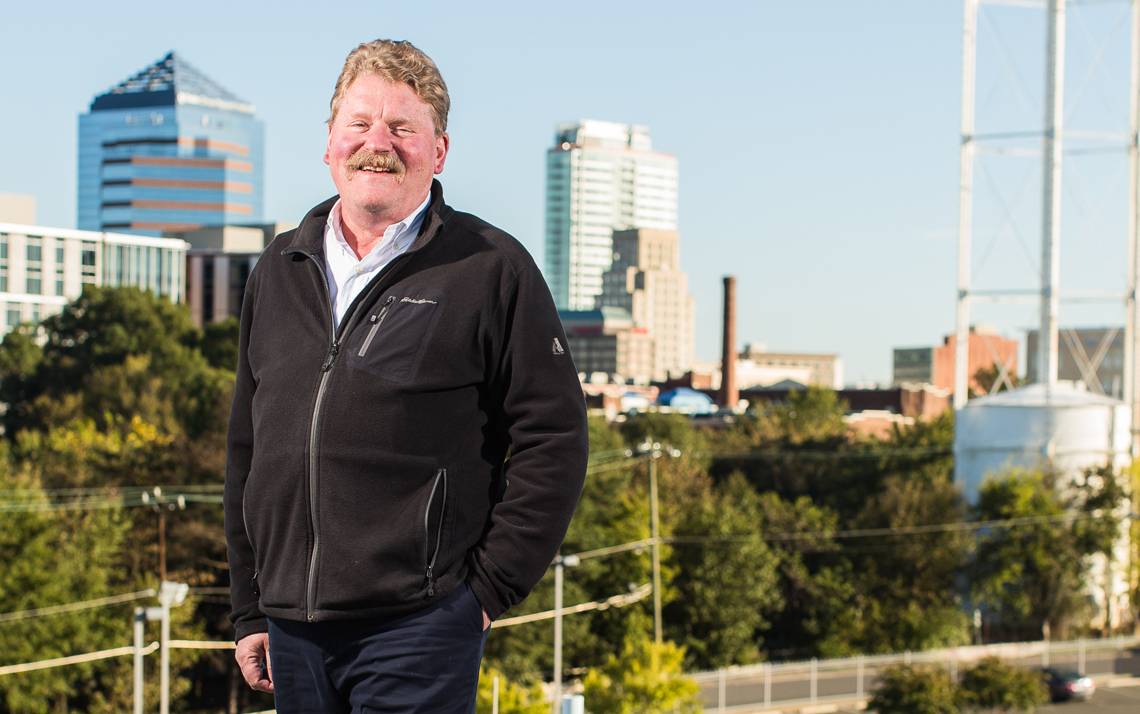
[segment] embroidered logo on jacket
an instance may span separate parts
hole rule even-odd
[[[559,355],[564,354],[565,351],[558,338],[553,338],[552,353],[555,355]]]
[[[401,299],[400,303],[423,304],[437,304],[437,301],[428,299],[417,299],[405,296]]]

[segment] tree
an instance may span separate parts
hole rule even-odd
[[[0,531],[0,606],[6,613],[94,598],[121,591],[122,580],[116,567],[119,547],[124,537],[127,523],[116,510],[54,511],[47,507],[46,497],[35,477],[26,473],[9,473],[4,463],[0,482],[6,493],[16,494],[24,509],[4,514],[4,526]],[[0,623],[0,665],[30,662],[124,645],[130,640],[129,607],[119,606]],[[106,661],[0,677],[0,710],[36,714],[78,705],[92,693],[86,683],[112,665]]]
[[[484,666],[480,674],[476,700],[476,714],[491,714],[494,710],[494,679],[499,680],[497,710],[501,714],[548,714],[552,706],[546,699],[541,683],[537,681],[515,682],[509,679],[496,668]]]
[[[886,669],[880,674],[878,686],[867,706],[868,710],[882,714],[957,714],[960,710],[954,683],[948,674],[942,670],[906,665],[896,665]]]
[[[845,656],[859,652],[856,643],[862,627],[863,609],[856,587],[856,578],[833,536],[838,526],[838,515],[830,509],[819,506],[806,497],[787,500],[774,493],[765,493],[759,497],[766,539],[777,554],[779,593],[778,606],[765,615],[772,624],[765,634],[767,652],[773,658],[794,658],[818,656]]]
[[[589,670],[584,681],[584,691],[587,708],[592,711],[614,714],[663,714],[695,712],[701,711],[698,685],[682,673],[683,648],[669,642],[656,644],[643,634],[634,634],[624,640],[620,653],[610,655],[602,666]]]
[[[1063,494],[1057,490],[1055,475],[1029,471],[1011,471],[983,483],[974,515],[981,521],[1014,521],[1016,526],[992,528],[980,536],[972,569],[974,600],[990,608],[1013,635],[1037,635],[1046,624],[1056,634],[1086,608],[1084,594],[1090,554],[1109,554],[1121,528],[1121,510],[1126,504],[1124,489],[1111,469],[1092,469],[1063,485]]]
[[[761,501],[742,476],[736,475],[714,490],[708,476],[698,472],[663,480],[664,490],[669,496],[674,544],[671,561],[675,568],[671,589],[676,593],[664,612],[669,638],[686,644],[686,667],[692,669],[707,669],[759,661],[760,633],[770,626],[763,614],[780,609],[777,567],[778,555],[765,542],[761,532],[764,527]]]
[[[1000,712],[1031,711],[1048,700],[1048,690],[1039,673],[1006,663],[996,657],[987,657],[963,673],[960,685],[960,700],[964,707],[976,707]]]
[[[1010,388],[1017,388],[1022,382],[1013,370],[1007,372],[1008,385],[1004,380],[999,383],[1000,367],[996,362],[988,366],[981,367],[973,374],[971,382],[971,396],[983,396],[995,392],[1003,392]],[[996,383],[996,390],[993,388]]]
[[[783,439],[793,444],[833,441],[846,438],[847,427],[843,417],[847,409],[846,403],[840,400],[835,390],[810,385],[806,390],[790,390],[786,402],[769,407],[767,414]]]
[[[42,323],[43,344],[37,357],[29,346],[31,335],[25,328],[9,334],[0,346],[0,399],[9,406],[2,419],[9,438],[26,429],[41,429],[85,416],[100,422],[109,413],[129,417],[137,413],[161,424],[154,413],[134,410],[165,409],[191,439],[224,432],[224,422],[217,419],[221,406],[228,403],[232,371],[213,369],[197,347],[201,339],[184,306],[175,305],[148,292],[132,288],[101,288],[87,285],[80,297]]]
[[[968,562],[972,538],[965,531],[943,530],[928,532],[913,532],[912,527],[964,521],[966,507],[961,492],[949,479],[941,475],[929,479],[920,473],[890,475],[879,491],[869,494],[865,507],[853,527],[869,530],[882,529],[899,532],[851,541],[846,545],[858,576],[857,587],[868,607],[864,609],[863,627],[858,637],[858,648],[864,652],[896,652],[968,644],[970,636],[969,626],[958,596],[960,574]]]

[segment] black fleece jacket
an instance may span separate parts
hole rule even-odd
[[[296,229],[278,236],[264,251],[249,279],[242,307],[237,379],[229,429],[224,508],[236,639],[267,629],[265,616],[307,621],[400,616],[425,607],[466,581],[492,619],[525,597],[556,555],[581,491],[588,451],[584,401],[552,298],[533,260],[515,239],[479,219],[445,206],[439,182],[433,182],[431,202],[420,233],[407,252],[384,268],[353,303],[335,332],[323,265],[323,234],[333,198],[312,209]]]

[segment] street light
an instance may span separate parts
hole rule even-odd
[[[555,574],[554,657],[553,688],[553,713],[558,714],[561,710],[562,688],[562,641],[563,567],[576,567],[581,563],[578,555],[558,555],[554,561]]]
[[[183,603],[188,593],[188,584],[162,581],[158,595],[160,606],[156,608],[147,608],[145,612],[146,620],[160,620],[161,624],[160,675],[160,714],[169,714],[169,671],[170,609]],[[136,639],[142,633],[136,624]],[[140,675],[136,672],[136,683],[141,681]],[[136,694],[136,708],[140,700]]]

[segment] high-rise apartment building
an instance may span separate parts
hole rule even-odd
[[[648,127],[590,120],[558,125],[553,146],[547,152],[545,275],[559,309],[569,310],[593,310],[603,290],[603,274],[610,268],[613,258],[613,230],[645,228],[673,231],[677,226],[677,162],[675,156],[652,150]]]
[[[37,322],[61,311],[66,304],[80,295],[85,285],[124,287],[129,286],[151,291],[174,302],[182,302],[185,296],[187,243],[177,239],[0,223],[0,336],[22,322]]]
[[[628,312],[636,326],[645,328],[653,343],[652,378],[663,381],[671,376],[679,376],[692,369],[694,346],[694,303],[688,290],[687,277],[680,269],[678,235],[676,231],[639,228],[613,231],[613,261],[610,269],[603,274],[603,291],[598,297],[598,306],[620,308]]]
[[[263,219],[263,128],[250,104],[239,99],[172,52],[91,101],[89,112],[79,117],[78,225],[81,229],[159,235],[166,231],[192,230],[199,227],[237,223],[260,223]]]

